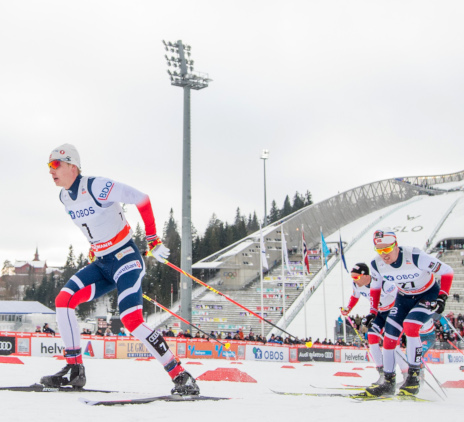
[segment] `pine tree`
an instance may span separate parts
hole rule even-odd
[[[141,253],[142,253],[147,250],[147,245],[145,233],[139,223],[137,223],[135,231],[133,237],[132,237],[137,247]]]
[[[268,222],[266,223],[270,224],[279,220],[280,216],[280,212],[278,208],[277,207],[276,202],[274,199],[271,204],[271,207],[268,218]]]
[[[63,269],[62,278],[65,284],[75,273],[76,273],[77,269],[76,259],[74,253],[73,247],[74,246],[70,245],[68,255],[66,259],[65,265]]]
[[[296,192],[294,197],[293,199],[292,212],[294,212],[305,207],[305,198],[297,192]]]
[[[307,189],[305,196],[304,205],[307,206],[312,205],[313,203],[312,198],[312,194]]]
[[[247,224],[247,234],[250,234],[255,232],[259,230],[259,224],[257,216],[256,211],[252,214],[254,215],[252,217],[250,213]]]
[[[245,217],[240,214],[240,208],[237,208],[236,213],[234,224],[232,231],[233,235],[232,243],[233,243],[247,236],[247,229],[246,224]]]
[[[285,198],[282,210],[280,212],[280,219],[289,215],[293,212],[290,202],[288,194]]]
[[[76,270],[80,270],[80,269],[85,267],[88,263],[88,261],[86,257],[85,257],[83,253],[80,253],[77,260]]]

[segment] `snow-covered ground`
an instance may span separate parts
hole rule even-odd
[[[342,383],[367,384],[377,379],[377,372],[368,364],[313,363],[310,367],[301,363],[253,362],[248,360],[236,365],[233,361],[207,360],[184,361],[185,367],[196,377],[218,368],[234,368],[246,373],[255,379],[258,383],[244,383],[221,381],[199,381],[202,395],[232,397],[230,401],[177,403],[167,402],[155,402],[150,404],[109,407],[90,407],[78,401],[79,397],[108,400],[117,398],[142,397],[168,394],[172,383],[157,361],[107,360],[86,359],[85,363],[87,374],[87,388],[110,389],[133,393],[32,393],[0,391],[1,405],[0,420],[7,422],[41,421],[52,422],[76,422],[100,420],[110,422],[166,421],[170,420],[212,422],[245,421],[278,421],[305,420],[326,421],[355,420],[359,422],[402,420],[415,420],[419,417],[429,420],[460,421],[464,410],[463,389],[446,389],[448,397],[444,402],[429,387],[424,386],[418,396],[434,401],[430,403],[398,402],[357,402],[347,398],[331,397],[284,396],[273,394],[269,389],[297,392],[340,392],[336,390],[314,389],[311,385],[322,387],[340,387]],[[50,358],[31,358],[22,358],[24,365],[0,364],[0,386],[15,385],[29,385],[39,380],[42,375],[53,373],[63,366],[63,362]],[[459,365],[430,365],[434,375],[442,382],[464,380],[464,373],[459,370]],[[333,376],[338,372],[358,373],[361,377],[345,377]],[[436,388],[433,378],[428,373],[425,378]],[[198,361],[201,365],[188,363]],[[289,365],[294,368],[282,368]]]

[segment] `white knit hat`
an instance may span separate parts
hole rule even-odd
[[[54,160],[58,160],[72,164],[76,165],[79,169],[81,168],[80,163],[80,158],[79,154],[77,150],[73,145],[69,144],[64,144],[57,147],[51,152],[49,159],[49,163]]]
[[[396,242],[397,240],[396,234],[389,228],[383,228],[385,229],[376,230],[374,234],[373,239],[375,245],[380,244],[392,244]]]

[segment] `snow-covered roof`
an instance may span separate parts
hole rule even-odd
[[[46,261],[22,261],[16,260],[13,267],[18,268],[22,267],[27,264],[34,268],[44,268]]]
[[[37,313],[42,314],[55,314],[55,312],[39,302],[35,301],[0,301],[0,314],[33,314]]]
[[[62,273],[63,271],[63,270],[57,267],[47,267],[46,272],[47,275],[52,273],[54,272],[58,272]]]

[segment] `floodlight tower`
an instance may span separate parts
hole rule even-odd
[[[264,166],[264,222],[263,227],[267,226],[267,207],[266,188],[266,161],[269,157],[269,150],[265,149],[262,152],[261,157],[259,157],[263,160]]]
[[[190,118],[190,89],[199,90],[207,87],[210,80],[207,74],[195,72],[193,67],[194,61],[190,59],[191,53],[191,47],[183,44],[181,39],[174,43],[163,41],[166,52],[165,56],[169,68],[167,71],[170,76],[172,86],[182,87],[184,91],[183,118],[183,170],[182,205],[181,269],[191,274],[192,270],[192,235],[191,212],[191,141]],[[181,294],[181,316],[186,320],[191,321],[192,309],[191,297],[192,293],[192,283],[191,279],[182,274],[180,286]],[[188,329],[188,324],[182,323],[182,330]]]

